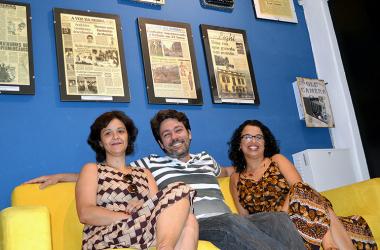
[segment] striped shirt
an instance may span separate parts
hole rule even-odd
[[[191,159],[186,163],[174,158],[167,156],[150,155],[130,163],[131,166],[149,168],[157,183],[159,189],[162,189],[169,184],[177,181],[181,181],[187,184],[197,191],[194,201],[194,213],[197,218],[205,218],[231,212],[227,205],[226,205],[216,177],[220,175],[221,169],[220,165],[207,153],[204,151],[198,154],[190,154]]]

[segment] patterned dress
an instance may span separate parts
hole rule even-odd
[[[176,182],[169,185],[160,191],[152,198],[148,198],[149,190],[147,177],[143,169],[133,168],[131,174],[127,175],[103,164],[98,164],[98,178],[97,205],[113,211],[124,211],[129,202],[137,200],[143,200],[144,202],[141,208],[137,211],[131,214],[130,218],[116,222],[110,225],[102,226],[84,225],[83,236],[82,249],[130,248],[146,249],[150,246],[155,244],[156,234],[156,223],[159,215],[164,209],[185,197],[189,196],[191,204],[195,193],[190,187],[181,182]]]
[[[254,213],[270,211],[280,211],[284,204],[286,198],[289,193],[289,206],[288,213],[290,217],[304,241],[306,249],[319,249],[322,243],[322,239],[330,226],[330,221],[328,211],[328,207],[332,208],[331,202],[324,197],[305,183],[299,182],[290,187],[285,178],[281,173],[276,162],[272,161],[259,181],[257,181],[247,178],[240,174],[237,185],[239,200],[243,208],[249,211],[250,214]],[[349,234],[356,249],[378,249],[370,229],[365,220],[359,216],[351,216],[347,217],[338,217]]]

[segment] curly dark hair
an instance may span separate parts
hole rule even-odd
[[[134,152],[134,143],[137,137],[138,130],[135,126],[133,121],[124,112],[120,111],[111,111],[102,114],[97,118],[91,126],[90,133],[87,142],[96,153],[96,162],[104,162],[106,159],[106,153],[104,149],[100,144],[101,139],[100,134],[101,136],[101,130],[107,127],[110,122],[114,119],[120,120],[125,126],[127,130],[128,136],[128,145],[125,154],[128,155]]]
[[[246,165],[246,161],[243,153],[240,148],[241,138],[241,134],[246,126],[254,126],[260,128],[263,134],[264,138],[264,157],[271,157],[276,154],[280,153],[280,149],[274,136],[268,127],[264,125],[264,124],[257,120],[246,120],[234,131],[229,142],[228,141],[229,148],[228,152],[229,154],[229,158],[235,167],[237,172],[241,172],[245,169]]]
[[[150,122],[151,126],[151,129],[156,141],[162,143],[160,136],[160,127],[162,122],[167,119],[175,119],[182,123],[187,130],[191,131],[189,120],[186,115],[185,113],[177,111],[177,110],[168,109],[166,110],[161,110],[158,112],[156,114],[151,120]]]

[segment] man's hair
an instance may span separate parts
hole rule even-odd
[[[103,147],[100,145],[101,137],[100,137],[102,129],[106,128],[110,122],[114,119],[118,119],[125,125],[128,135],[128,143],[127,148],[125,154],[128,155],[134,152],[134,143],[138,134],[138,130],[135,126],[131,118],[128,117],[124,112],[120,111],[111,111],[102,114],[97,118],[91,126],[90,134],[89,134],[87,142],[96,153],[96,158],[97,162],[104,162],[106,159],[106,153]]]
[[[158,112],[156,114],[151,120],[150,122],[151,126],[151,129],[156,141],[158,142],[162,142],[160,136],[160,127],[162,122],[167,119],[175,119],[182,123],[186,129],[190,131],[191,129],[189,121],[185,113],[170,109],[166,109],[168,110],[161,110]]]

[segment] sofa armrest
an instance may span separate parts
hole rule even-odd
[[[356,183],[338,188],[322,192],[322,194],[326,197],[332,202],[334,210],[336,214],[342,216],[355,215],[359,215],[363,217],[367,222],[371,229],[377,243],[380,244],[380,223],[379,225],[380,217],[380,178],[374,178],[372,179]]]
[[[3,209],[0,213],[0,228],[2,247],[3,250],[14,250],[31,249],[48,250],[52,250],[51,241],[50,220],[48,208],[41,206],[16,206]]]
[[[380,177],[356,183],[338,188],[322,192],[322,195],[326,196],[333,204],[334,209],[338,214],[343,216],[355,214],[379,214],[380,208]]]

